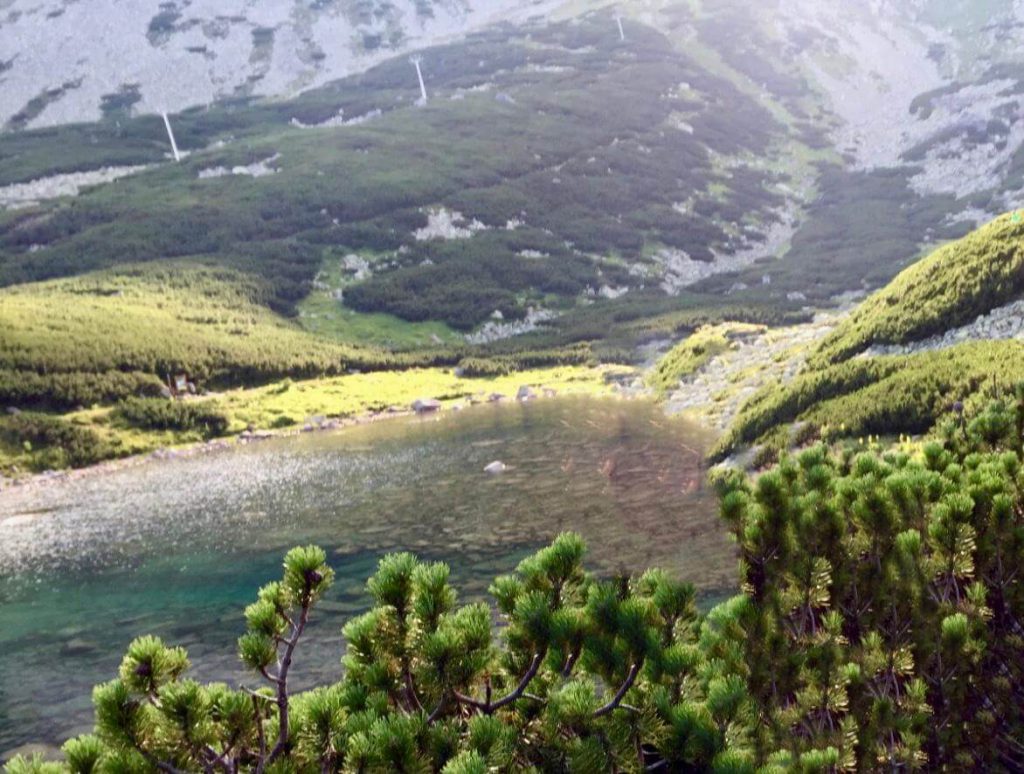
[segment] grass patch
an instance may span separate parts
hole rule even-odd
[[[513,398],[520,387],[526,385],[538,390],[544,386],[562,393],[601,395],[612,394],[604,375],[616,369],[564,366],[486,377],[458,377],[449,369],[414,369],[400,373],[385,371],[288,384],[286,390],[275,384],[258,390],[244,390],[225,393],[221,398],[221,403],[237,424],[268,428],[286,416],[295,424],[301,424],[311,417],[349,418],[394,408],[407,411],[413,401],[420,398],[435,398],[448,405],[475,397],[485,399],[494,392]]]
[[[735,336],[762,330],[758,326],[729,323],[701,328],[692,335],[676,345],[661,358],[647,378],[648,384],[660,394],[664,395],[677,387],[683,378],[694,373],[716,356],[728,350],[732,340]]]

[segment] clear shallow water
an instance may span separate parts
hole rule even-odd
[[[525,405],[486,406],[430,419],[401,419],[326,433],[270,440],[215,454],[158,462],[106,474],[0,492],[0,754],[26,742],[54,742],[91,728],[90,687],[113,677],[127,642],[139,634],[154,633],[188,648],[197,678],[257,683],[240,669],[233,644],[243,629],[241,610],[261,584],[279,575],[282,553],[295,544],[317,543],[328,549],[338,580],[315,617],[293,673],[300,685],[339,677],[343,622],[369,605],[363,585],[384,552],[409,549],[428,559],[448,561],[462,600],[484,597],[489,581],[563,530],[578,530],[589,541],[589,567],[601,572],[660,565],[697,584],[707,598],[729,594],[735,579],[735,553],[719,522],[714,495],[702,487],[701,451],[708,439],[697,427],[667,418],[647,402],[562,398]],[[510,467],[500,475],[484,474],[483,467],[497,458]]]

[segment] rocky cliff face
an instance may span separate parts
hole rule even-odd
[[[284,95],[359,71],[396,53],[460,37],[471,30],[544,12],[551,2],[523,0],[197,0],[101,0],[0,0],[0,125],[10,129],[31,128],[100,118],[104,113],[174,111],[231,96]]]

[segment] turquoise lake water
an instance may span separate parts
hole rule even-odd
[[[211,454],[142,464],[118,471],[0,491],[0,755],[28,742],[52,744],[92,728],[90,687],[113,677],[126,644],[140,634],[153,633],[189,649],[195,677],[256,685],[240,666],[233,645],[244,628],[241,611],[262,584],[279,575],[282,554],[292,545],[318,543],[327,549],[338,580],[316,615],[292,670],[300,686],[339,678],[343,622],[369,605],[364,585],[382,554],[409,549],[428,559],[448,561],[462,601],[485,598],[490,581],[563,530],[578,530],[589,542],[589,567],[602,573],[659,565],[696,584],[707,602],[732,592],[736,576],[735,550],[718,519],[714,495],[703,486],[702,451],[710,439],[701,429],[677,419],[667,419],[652,402],[559,397],[527,404],[491,405],[429,418],[404,418],[332,432],[273,439]],[[509,467],[495,476],[482,469],[496,459]]]

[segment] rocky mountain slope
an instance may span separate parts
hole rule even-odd
[[[791,446],[822,440],[856,439],[878,434],[893,436],[923,432],[945,416],[955,418],[969,402],[982,403],[992,395],[1005,394],[1024,379],[1024,320],[1020,312],[1024,298],[1021,265],[1024,254],[1024,220],[1019,212],[1005,215],[959,241],[946,245],[900,274],[892,283],[846,314],[817,329],[817,337],[804,340],[804,346],[779,359],[788,367],[775,369],[774,378],[758,380],[749,368],[734,384],[722,385],[734,392],[759,381],[760,388],[744,402],[714,455],[720,458],[754,444],[761,447],[763,461]],[[729,364],[742,360],[742,352],[732,351],[708,364],[681,384],[676,401],[699,389],[709,376],[729,369]],[[707,411],[716,401],[710,397],[695,407]],[[788,336],[814,330],[813,326],[800,326]]]
[[[275,0],[255,3],[244,0],[135,0],[116,3],[85,3],[72,0],[5,0],[0,6],[0,121],[14,130],[96,119],[129,108],[136,113],[171,112],[225,98],[251,95],[280,96],[361,71],[398,52],[455,39],[492,24],[524,19],[551,7],[551,1],[501,0],[399,0],[395,2],[340,0]]]
[[[457,363],[464,357],[501,358],[501,369],[524,352],[574,360],[590,345],[598,358],[628,361],[640,341],[688,334],[701,324],[730,320],[771,324],[811,318],[814,310],[882,286],[930,246],[965,235],[979,221],[1013,206],[1024,183],[1024,138],[1016,120],[1024,105],[1020,6],[1007,0],[844,3],[637,0],[612,8],[596,4],[372,5],[266,3],[227,8],[202,2],[132,6],[131,13],[3,0],[1,84],[6,125],[0,143],[0,296],[17,292],[0,335],[0,365],[14,394],[26,396],[22,377],[62,361],[52,336],[100,352],[106,308],[117,308],[120,288],[135,282],[145,303],[158,303],[168,273],[186,272],[210,298],[231,298],[230,310],[256,308],[245,320],[184,307],[168,318],[158,342],[135,342],[73,369],[90,384],[112,371],[142,374],[192,369],[231,385],[325,368],[270,354],[255,372],[225,344],[193,363],[176,344],[193,325],[210,326],[213,340],[260,339],[264,327],[305,337],[311,351],[344,352],[327,372],[364,364]],[[50,301],[54,290],[92,297],[89,325],[79,325]],[[169,109],[182,159],[175,161],[158,109]],[[424,101],[413,64],[398,52],[418,48],[428,96]]]

